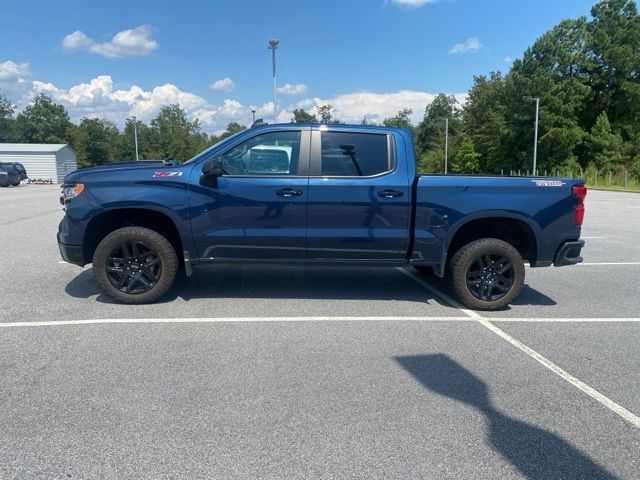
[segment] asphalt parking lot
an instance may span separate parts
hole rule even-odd
[[[98,291],[90,271],[61,262],[54,236],[62,214],[58,187],[30,185],[0,190],[0,479],[17,478],[452,478],[533,479],[640,478],[640,194],[589,191],[583,236],[587,242],[582,266],[528,270],[525,290],[510,309],[478,315],[458,307],[448,299],[444,283],[411,270],[387,268],[335,268],[268,266],[219,266],[197,270],[193,277],[181,280],[166,300],[152,305],[130,306],[115,304]]]

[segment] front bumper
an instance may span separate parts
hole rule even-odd
[[[558,267],[562,266],[573,265],[580,263],[584,260],[580,255],[581,251],[585,244],[584,240],[576,240],[574,241],[566,241],[561,245],[556,254],[554,261],[554,265]]]
[[[84,260],[83,247],[75,245],[69,245],[62,243],[60,238],[60,234],[58,234],[58,244],[61,255],[64,261],[73,264],[80,266],[84,266],[86,263]]]

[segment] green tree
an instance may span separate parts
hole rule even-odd
[[[240,132],[246,129],[247,127],[236,122],[232,122],[227,125],[227,126],[226,130],[218,137],[218,141],[222,140],[230,136]]]
[[[593,104],[594,118],[603,111],[622,128],[633,131],[638,131],[640,116],[640,19],[635,2],[630,0],[606,0],[596,3],[591,10],[593,20],[588,23],[586,47],[591,61],[588,70],[590,80],[596,93]]]
[[[73,140],[72,145],[77,155],[79,165],[83,167],[100,165],[111,162],[116,161],[116,149],[120,134],[114,124],[105,120],[94,118],[84,118],[77,127],[73,128]]]
[[[455,154],[452,159],[451,170],[455,173],[478,173],[480,168],[479,157],[481,156],[475,151],[473,143],[471,139],[468,135],[463,134],[460,140],[460,144]]]
[[[463,130],[469,136],[479,155],[478,159],[482,170],[489,172],[499,172],[509,161],[505,146],[509,133],[509,129],[506,111],[507,107],[505,99],[505,86],[503,76],[498,72],[491,72],[489,77],[481,76],[474,77],[474,83],[469,92],[463,115]]]
[[[290,120],[294,123],[318,123],[318,120],[316,116],[307,112],[303,109],[294,109],[293,114],[293,118]]]
[[[69,143],[71,123],[67,112],[63,105],[54,103],[51,98],[44,94],[40,94],[34,99],[33,103],[27,106],[24,111],[18,114],[16,118],[16,136],[19,142],[34,143]]]
[[[424,117],[416,129],[416,140],[418,149],[422,152],[428,152],[434,150],[444,151],[445,127],[445,119],[449,118],[449,135],[451,141],[458,134],[460,122],[455,109],[455,98],[440,92],[426,108]]]
[[[602,112],[598,117],[591,131],[588,139],[590,159],[599,170],[607,170],[619,168],[623,162],[622,150],[623,146],[623,142],[621,137],[611,131],[611,126],[606,112]]]
[[[413,112],[412,108],[404,107],[393,117],[385,118],[383,121],[383,125],[390,127],[394,127],[403,128],[412,131],[413,127],[410,118]]]
[[[0,143],[3,143],[12,141],[14,136],[15,120],[13,116],[15,111],[15,106],[4,96],[0,94]]]
[[[197,120],[191,121],[187,120],[185,111],[177,104],[162,106],[157,116],[151,122],[151,127],[155,134],[154,141],[159,147],[162,159],[174,159],[179,161],[183,161],[192,157],[203,149],[207,142],[207,137],[201,132],[199,124]]]
[[[334,121],[331,113],[333,108],[329,103],[324,105],[318,106],[317,111],[320,118],[320,124],[329,124],[334,123]]]

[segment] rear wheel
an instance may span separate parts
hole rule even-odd
[[[125,227],[112,232],[103,239],[96,249],[93,259],[93,270],[96,281],[107,294],[120,302],[133,304],[153,302],[161,297],[169,290],[173,283],[178,269],[178,260],[174,249],[167,239],[155,231],[140,227]]]
[[[501,240],[493,238],[487,238],[472,242],[464,246],[455,254],[450,263],[451,280],[458,299],[466,306],[474,309],[489,310],[500,308],[511,302],[519,293],[524,282],[525,272],[523,259],[517,250],[511,245]]]
[[[13,183],[10,185],[14,186],[18,186],[20,185],[20,181]]]

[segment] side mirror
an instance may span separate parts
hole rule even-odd
[[[205,162],[202,168],[202,172],[204,176],[209,177],[216,178],[222,176],[224,172],[222,162],[221,156],[216,158]]]

